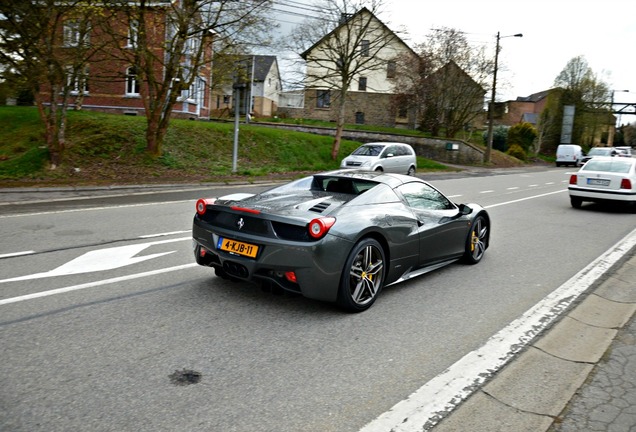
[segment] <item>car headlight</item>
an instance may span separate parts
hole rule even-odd
[[[360,166],[363,167],[367,167],[371,165],[371,162],[369,161],[364,161],[366,162],[362,162]]]

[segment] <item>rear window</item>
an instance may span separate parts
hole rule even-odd
[[[588,153],[588,155],[595,155],[597,156],[602,155],[607,155],[607,156],[611,155],[611,149],[607,148],[592,148]]]
[[[629,160],[625,160],[618,158],[611,159],[604,160],[596,159],[592,159],[583,166],[582,170],[587,171],[599,171],[617,173],[629,173],[632,166],[633,166],[633,162]]]
[[[329,177],[315,176],[311,189],[313,190],[324,191],[332,193],[343,193],[347,194],[358,195],[376,186],[379,183],[372,181],[363,179],[355,178]]]

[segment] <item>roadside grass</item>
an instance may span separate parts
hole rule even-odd
[[[87,111],[69,111],[65,148],[62,164],[52,171],[48,163],[48,152],[44,138],[44,130],[35,107],[0,107],[0,182],[10,185],[40,183],[63,184],[84,184],[177,181],[223,181],[242,176],[258,178],[276,176],[293,178],[309,172],[337,169],[340,163],[330,159],[333,138],[306,133],[286,131],[254,125],[241,124],[239,129],[237,171],[233,172],[234,123],[179,120],[172,120],[164,142],[162,156],[153,159],[145,150],[145,119],[140,117],[106,114]],[[418,171],[443,171],[454,169],[437,162],[418,157]],[[343,139],[340,151],[342,157],[353,151],[360,143]]]

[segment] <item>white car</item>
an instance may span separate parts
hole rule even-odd
[[[607,201],[625,203],[631,206],[632,210],[636,212],[636,158],[631,158],[596,156],[591,159],[576,173],[571,175],[568,189],[572,207],[579,209],[584,201],[603,202]]]
[[[344,169],[357,169],[371,171],[390,172],[410,175],[414,175],[417,167],[416,156],[415,152],[411,146],[403,143],[385,142],[374,142],[362,145],[341,161],[340,167]]]

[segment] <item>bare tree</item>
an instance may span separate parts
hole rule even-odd
[[[560,105],[575,105],[575,115],[572,136],[573,142],[579,142],[593,145],[601,133],[613,119],[607,107],[601,108],[610,98],[610,90],[608,85],[591,69],[583,56],[578,56],[569,60],[564,68],[555,79],[554,86],[562,89]]]
[[[213,40],[217,39],[217,46],[228,46],[258,42],[257,35],[267,35],[266,14],[272,0],[254,0],[238,2],[234,0],[187,0],[164,2],[145,0],[130,2],[126,0],[111,1],[111,18],[105,21],[109,26],[103,31],[111,36],[112,42],[109,53],[132,64],[138,79],[142,84],[139,88],[147,120],[146,139],[148,152],[156,156],[161,155],[163,142],[174,106],[179,98],[186,98],[194,91],[193,87],[204,73],[210,74],[211,69]],[[122,38],[130,37],[131,33],[134,37],[133,49],[123,49]],[[122,33],[121,24],[122,19],[126,24],[126,29]],[[161,14],[157,13],[157,8],[162,8]]]
[[[488,86],[488,77],[493,63],[485,56],[483,47],[474,47],[469,44],[463,32],[455,29],[444,28],[433,31],[428,37],[426,41],[415,48],[421,57],[420,64],[426,66],[415,69],[406,64],[402,67],[408,75],[410,68],[411,83],[405,87],[403,82],[401,86],[411,98],[411,104],[419,107],[421,128],[430,131],[434,135],[439,135],[443,128],[446,137],[453,137],[482,113],[485,90]]]
[[[75,105],[79,109],[86,85],[86,68],[95,55],[97,47],[90,42],[92,23],[99,18],[94,2],[87,0],[43,0],[37,1],[14,0],[0,2],[0,62],[6,65],[5,74],[19,77],[34,95],[40,117],[45,126],[45,137],[52,170],[60,164],[65,146],[66,113],[71,99],[75,97]]]
[[[292,41],[306,63],[304,88],[326,90],[334,97],[328,102],[336,104],[336,131],[331,156],[335,160],[338,156],[345,119],[347,95],[353,88],[354,83],[362,77],[367,77],[386,70],[389,62],[394,62],[405,48],[395,32],[389,30],[377,17],[383,6],[382,0],[363,1],[349,0],[324,0],[314,6],[321,12],[317,18],[306,21],[292,32]]]

